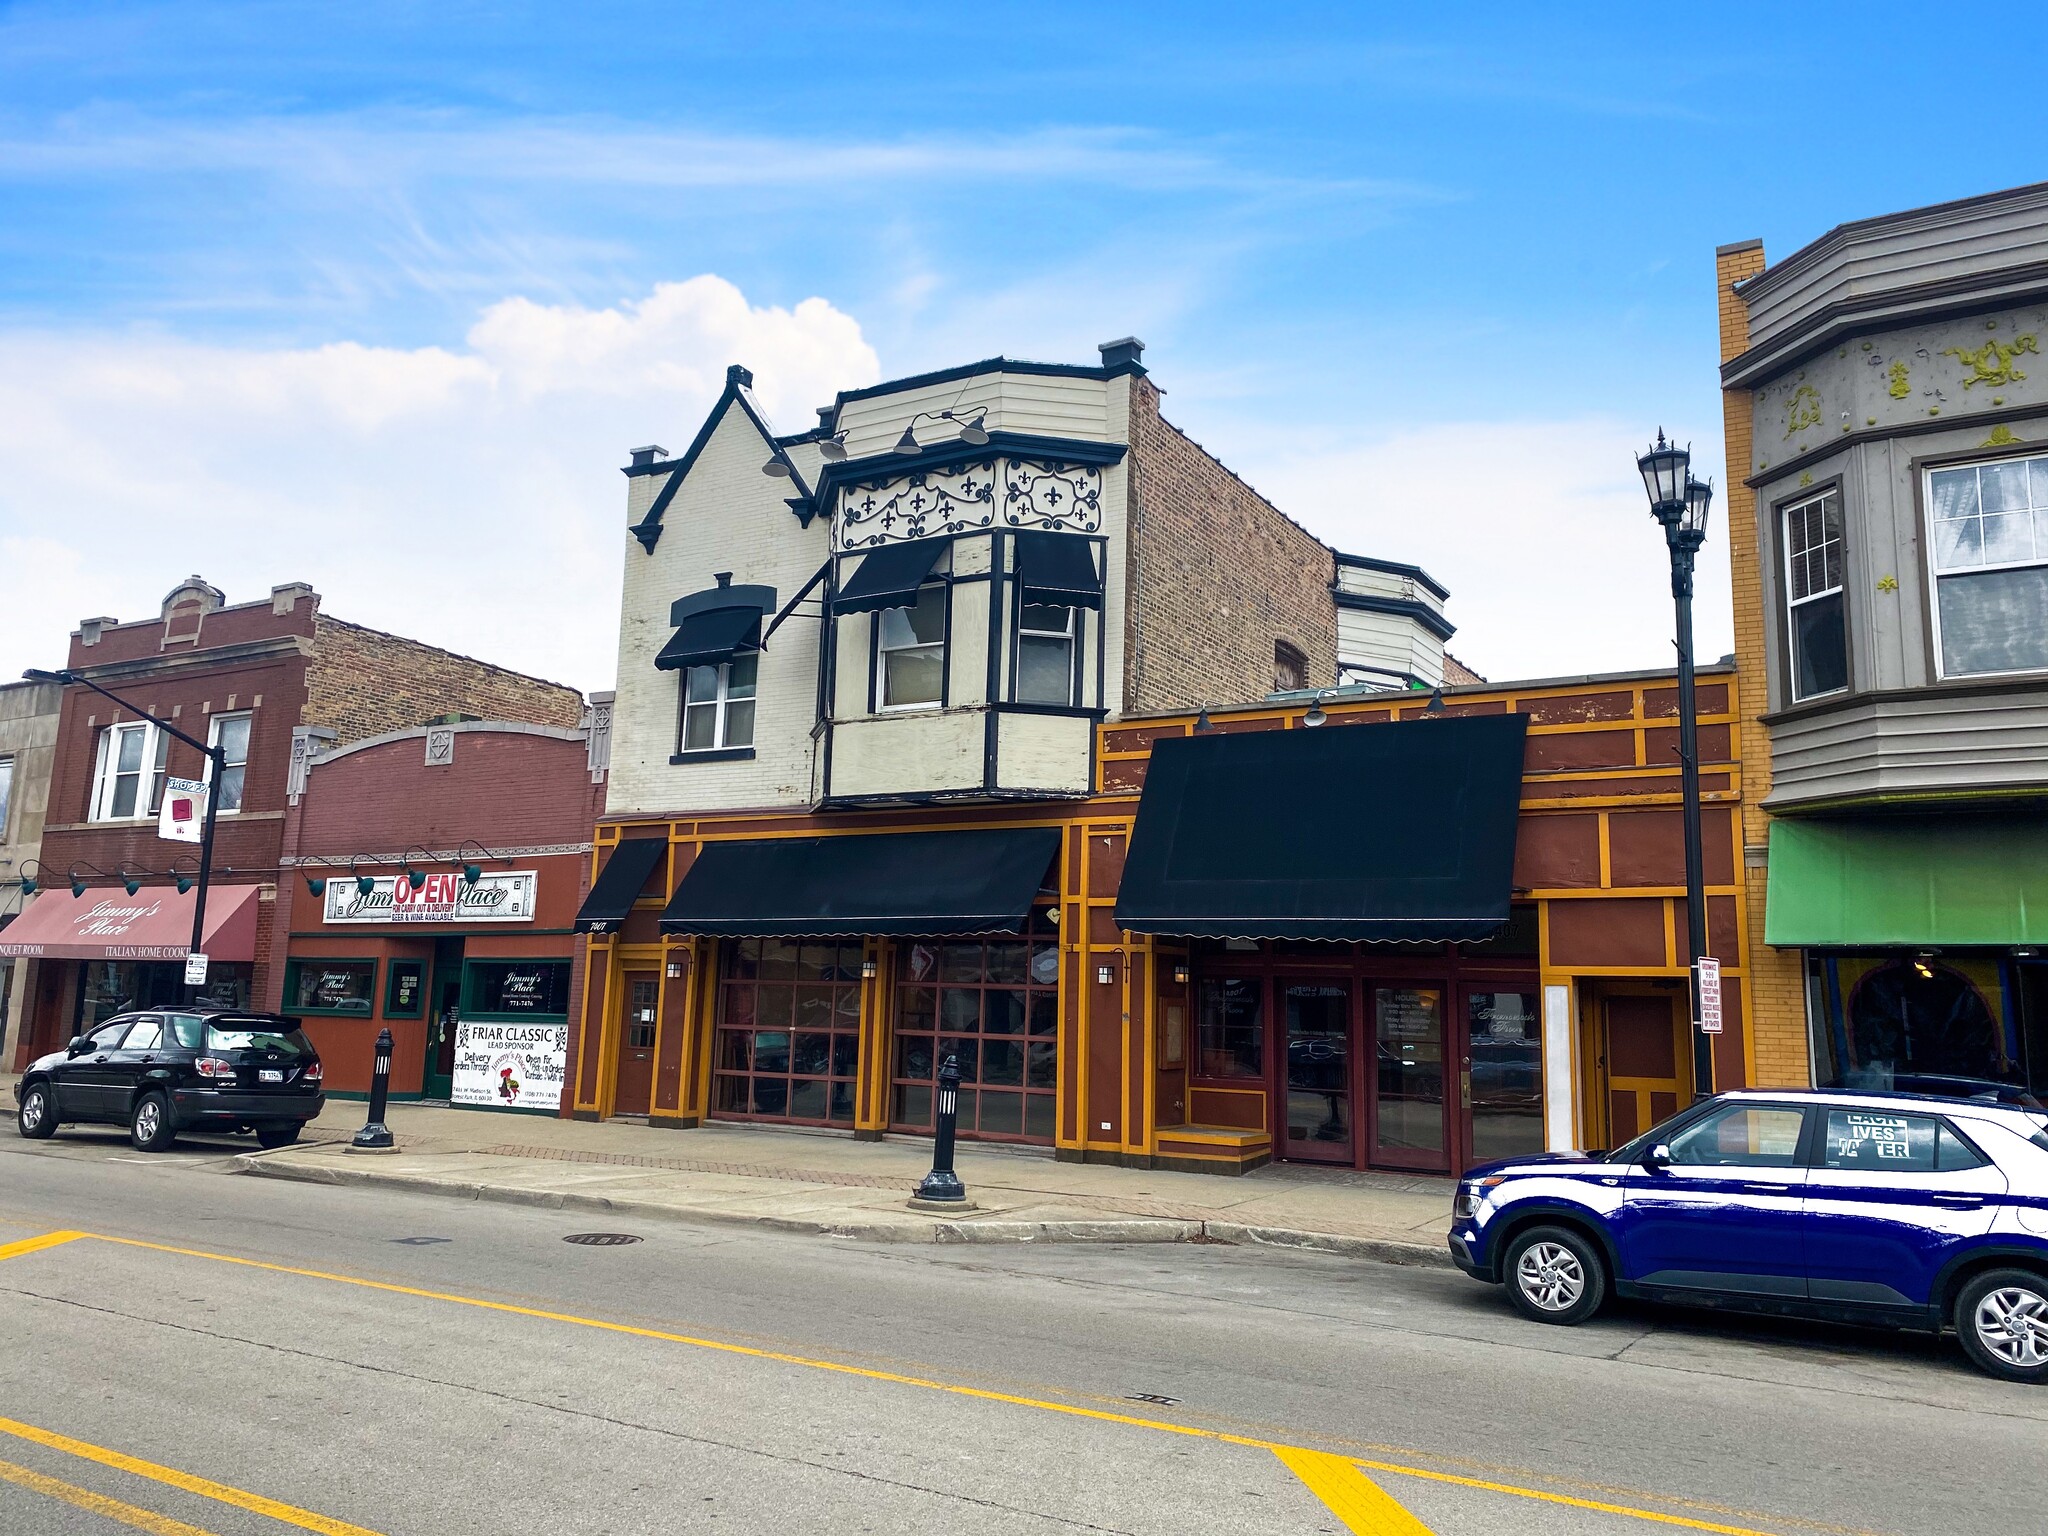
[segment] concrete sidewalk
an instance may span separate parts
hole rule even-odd
[[[618,1122],[598,1124],[411,1104],[392,1105],[387,1119],[401,1150],[387,1155],[350,1154],[343,1146],[364,1115],[361,1103],[335,1102],[296,1147],[236,1158],[238,1173],[314,1183],[360,1185],[629,1217],[741,1223],[800,1232],[889,1242],[1214,1241],[1307,1248],[1411,1264],[1443,1266],[1452,1180],[1274,1166],[1237,1178],[1057,1162],[1043,1150],[962,1144],[956,1165],[975,1210],[938,1216],[910,1210],[905,1203],[930,1163],[930,1143],[913,1137],[866,1143],[832,1132],[722,1124],[683,1131]]]

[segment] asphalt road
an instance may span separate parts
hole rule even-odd
[[[93,1233],[0,1258],[0,1531],[8,1536],[125,1531],[493,1536],[514,1532],[1346,1532],[1491,1536],[1668,1530],[1954,1536],[2048,1530],[2048,1394],[1978,1377],[1949,1343],[1622,1308],[1577,1331],[1522,1323],[1498,1294],[1451,1273],[1224,1246],[888,1248],[722,1227],[632,1224],[638,1243],[581,1247],[562,1239],[609,1224],[586,1216],[226,1176],[229,1142],[141,1162],[117,1136],[71,1131],[45,1147],[0,1139],[0,1251],[55,1231]]]

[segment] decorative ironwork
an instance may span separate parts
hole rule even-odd
[[[837,533],[839,548],[844,551],[903,541],[990,529],[995,519],[996,461],[991,460],[912,472],[905,475],[853,484],[841,490]]]
[[[1064,464],[1056,462],[1008,461],[1005,466],[1004,523],[1009,527],[1092,533],[1100,530],[1101,469],[1097,466]]]

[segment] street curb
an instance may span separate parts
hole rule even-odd
[[[274,1152],[238,1154],[231,1167],[238,1174],[329,1186],[377,1187],[477,1202],[724,1225],[888,1243],[979,1245],[1038,1243],[1175,1243],[1207,1241],[1318,1252],[1402,1265],[1439,1268],[1452,1267],[1447,1251],[1428,1245],[1224,1222],[1142,1217],[1060,1220],[928,1220],[910,1215],[894,1221],[785,1217],[511,1186],[354,1166],[330,1167],[279,1163]]]

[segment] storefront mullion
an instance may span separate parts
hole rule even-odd
[[[949,1055],[957,1061],[962,1077],[958,1123],[961,1136],[1051,1143],[1056,1124],[1058,949],[1053,934],[1035,931],[1019,939],[906,940],[900,945],[892,1070],[891,1129],[930,1132],[936,1071]]]
[[[720,1117],[853,1125],[859,1048],[863,945],[858,941],[805,941],[772,939],[742,939],[722,946],[711,1111]]]

